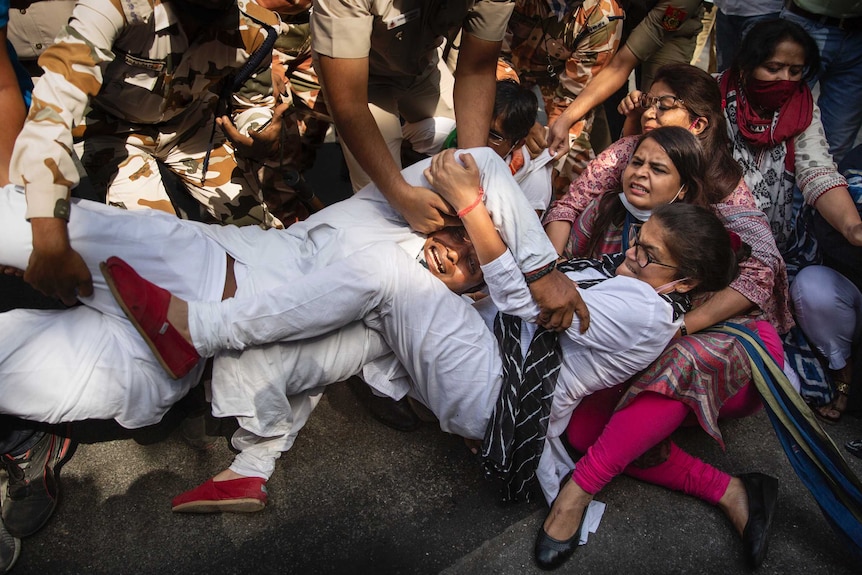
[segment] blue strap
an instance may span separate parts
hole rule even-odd
[[[812,495],[835,532],[843,538],[848,549],[862,559],[862,485],[835,444],[822,428],[810,409],[766,350],[764,344],[754,332],[739,324],[723,323],[708,330],[735,335],[746,350],[751,363],[753,380],[778,438],[796,473]]]

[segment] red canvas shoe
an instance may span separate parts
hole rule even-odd
[[[172,500],[172,511],[190,513],[249,512],[261,511],[265,506],[267,499],[266,480],[255,477],[247,477],[238,479],[216,482],[210,479],[197,487],[178,496]]]
[[[179,379],[192,370],[201,358],[193,346],[183,338],[180,334],[167,320],[167,312],[171,294],[166,290],[142,278],[129,264],[117,257],[110,257],[107,261],[100,264],[100,268],[112,293],[126,315],[146,342],[161,365],[173,379]]]

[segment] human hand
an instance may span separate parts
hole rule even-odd
[[[24,270],[11,266],[0,265],[0,274],[11,276],[22,277],[24,273]]]
[[[474,303],[482,300],[489,296],[487,293],[479,291],[475,292],[465,293],[461,295],[469,297]]]
[[[535,158],[548,148],[548,143],[547,138],[548,132],[546,127],[536,121],[527,136],[525,142],[530,154],[531,158]]]
[[[617,109],[620,114],[626,116],[639,115],[643,112],[640,106],[640,99],[643,93],[639,90],[634,90],[622,99]]]
[[[548,133],[548,148],[552,157],[558,158],[568,153],[570,147],[569,138],[569,131],[574,122],[569,122],[563,114],[554,123],[549,126]]]
[[[272,119],[257,131],[250,131],[248,135],[243,135],[236,127],[228,116],[222,116],[216,119],[217,124],[221,127],[228,139],[232,142],[237,153],[244,157],[262,160],[273,156],[278,150],[281,137],[281,131],[284,113],[291,108],[291,103],[280,103],[273,111]]]
[[[31,223],[33,230],[33,250],[30,257],[27,269],[24,273],[24,280],[46,296],[58,298],[67,306],[74,305],[79,296],[86,297],[93,295],[92,276],[81,256],[70,247],[68,240],[65,221],[55,218],[32,218]]]
[[[448,226],[460,225],[459,219],[453,214],[451,206],[437,193],[427,188],[411,186],[405,182],[406,186],[401,192],[389,198],[390,203],[404,218],[413,230],[425,234],[429,234]]]
[[[584,333],[589,327],[589,312],[578,291],[575,283],[559,270],[555,270],[545,276],[529,284],[530,291],[541,311],[537,319],[537,325],[556,331],[564,331],[571,326],[575,313],[580,321],[580,332]]]
[[[468,207],[474,203],[480,191],[480,173],[474,158],[468,153],[462,153],[459,159],[455,157],[455,150],[449,149],[432,156],[431,165],[424,172],[425,177],[436,192],[457,212]]]

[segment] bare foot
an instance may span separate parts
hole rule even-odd
[[[744,486],[741,480],[733,476],[724,494],[718,503],[719,508],[722,510],[731,522],[735,530],[742,536],[745,527],[748,521],[749,515],[747,494]]]
[[[173,295],[171,295],[167,313],[167,320],[189,344],[194,345],[190,333],[188,318],[188,302]]]
[[[827,404],[816,408],[818,414],[829,423],[838,422],[842,416],[843,410],[837,408],[838,403],[834,401]]]
[[[587,507],[594,496],[581,488],[573,481],[569,479],[561,490],[553,504],[543,526],[545,533],[550,537],[559,541],[565,541],[572,538],[578,529]]]
[[[219,473],[213,477],[213,481],[216,482],[247,478],[247,476],[244,476],[237,473],[228,468]]]

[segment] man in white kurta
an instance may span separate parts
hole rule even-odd
[[[382,393],[398,399],[408,394],[428,407],[438,417],[442,430],[476,440],[483,438],[502,384],[502,359],[492,326],[497,310],[525,319],[520,342],[525,353],[536,330],[535,319],[540,311],[510,250],[482,267],[491,297],[474,306],[448,289],[394,243],[371,244],[347,258],[317,272],[309,274],[285,288],[213,303],[189,302],[189,323],[195,348],[205,357],[225,348],[240,350],[274,341],[291,341],[324,334],[338,327],[360,321],[381,335],[393,353],[371,362],[363,371],[367,383]],[[628,277],[610,278],[591,268],[566,274],[575,281],[606,280],[580,292],[590,311],[590,328],[582,334],[577,320],[560,338],[563,359],[551,409],[548,436],[552,441],[539,473],[540,482],[552,502],[563,471],[574,467],[557,440],[581,399],[595,391],[624,382],[655,360],[676,332],[682,319],[675,316],[669,301],[646,282]],[[277,443],[262,439],[248,444],[240,459],[254,453],[262,460],[279,456],[271,450]],[[240,475],[240,465],[230,467]]]
[[[237,298],[285,286],[305,275],[343,259],[377,241],[395,242],[413,259],[421,252],[425,237],[414,233],[374,187],[368,187],[357,195],[285,230],[205,226],[154,213],[134,214],[80,200],[71,207],[69,234],[93,274],[95,293],[81,307],[59,311],[14,310],[0,316],[0,412],[38,421],[57,422],[93,418],[113,418],[128,428],[153,424],[198,380],[202,365],[178,381],[169,380],[119,308],[97,270],[99,263],[116,254],[135,266],[144,276],[188,300],[219,301],[223,291],[227,253],[236,260]],[[221,353],[214,364],[213,407],[216,416],[237,416],[243,429],[233,443],[243,449],[242,433],[278,440],[282,451],[287,450],[314,405],[315,381],[335,382],[357,372],[359,367],[386,350],[377,334],[359,325],[298,347],[275,344],[236,353]],[[488,149],[474,151],[487,195],[487,203],[513,252],[518,254],[522,271],[536,270],[556,258],[556,253],[502,161]],[[0,263],[25,269],[32,247],[30,227],[24,218],[25,201],[22,189],[10,185],[0,191]],[[268,477],[275,459],[262,463],[253,459],[247,466]],[[405,170],[405,177],[418,183],[424,181],[421,173],[427,162]]]

